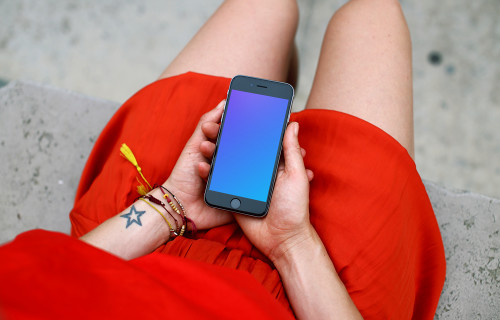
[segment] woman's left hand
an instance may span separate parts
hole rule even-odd
[[[216,107],[202,116],[193,134],[186,144],[173,169],[170,176],[163,185],[169,190],[175,194],[177,198],[181,201],[187,212],[187,216],[194,221],[198,229],[208,229],[228,223],[234,219],[230,213],[207,206],[204,201],[204,193],[206,184],[205,180],[200,177],[199,170],[199,162],[207,164],[207,156],[209,152],[203,148],[203,142],[208,140],[206,131],[210,139],[215,139],[217,135],[225,101],[221,101]]]

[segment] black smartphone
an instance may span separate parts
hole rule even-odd
[[[286,83],[238,75],[233,78],[230,85],[220,127],[204,197],[206,204],[210,206],[257,217],[264,217],[268,212],[280,157],[283,137],[289,119],[294,92],[293,87]]]

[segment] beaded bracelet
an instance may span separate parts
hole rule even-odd
[[[161,189],[164,195],[163,196],[167,201],[174,211],[175,211],[180,215],[183,220],[183,225],[181,231],[181,235],[184,234],[185,229],[187,228],[187,224],[190,223],[192,227],[192,233],[196,235],[197,229],[195,223],[190,219],[187,217],[185,208],[179,200],[172,192],[162,185],[160,185],[160,191]],[[167,193],[167,192],[171,194],[173,199],[177,202],[182,211],[182,216],[179,210],[172,201]]]
[[[141,200],[148,204],[148,205],[159,213],[163,218],[166,222],[169,227],[170,232],[171,232],[176,236],[178,235],[176,231],[177,230],[174,230],[171,224],[165,216],[151,203],[142,197],[138,199]]]
[[[175,229],[178,234],[180,233],[180,229],[176,219],[170,212],[167,208],[165,204],[150,194],[147,194],[141,197],[147,199],[153,203],[161,206],[174,221],[176,229],[175,227]]]

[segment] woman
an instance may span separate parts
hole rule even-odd
[[[4,264],[0,298],[5,316],[76,317],[105,317],[256,318],[282,318],[321,319],[326,318],[433,319],[445,276],[444,250],[432,208],[413,161],[412,75],[410,35],[400,6],[396,0],[351,0],[335,13],[327,28],[314,82],[305,111],[293,114],[283,140],[284,160],[280,167],[268,216],[262,220],[224,212],[206,206],[202,199],[221,116],[223,101],[231,77],[240,74],[282,81],[294,74],[294,40],[298,17],[297,4],[292,0],[226,0],[163,73],[160,80],[139,91],[120,108],[99,137],[83,172],[71,217],[73,238],[44,231],[27,232],[0,249]],[[194,236],[176,236],[185,222],[180,211],[178,216],[167,214],[166,202],[181,210],[200,231]],[[137,187],[146,188],[147,196],[138,200]],[[154,189],[149,182],[162,184]],[[26,290],[30,284],[38,290]]]

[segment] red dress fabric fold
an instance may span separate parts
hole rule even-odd
[[[158,253],[154,253],[129,261],[125,261],[64,234],[39,230],[24,232],[12,242],[0,248],[1,265],[0,270],[0,319],[244,319],[293,319],[293,315],[276,302],[260,283],[246,272]]]
[[[315,174],[310,191],[310,209],[311,219],[351,297],[365,319],[433,319],[445,277],[445,257],[440,232],[429,200],[413,160],[399,143],[380,129],[360,119],[343,113],[327,110],[306,110],[292,114],[290,121],[300,122],[299,144],[308,151],[304,162]],[[216,106],[226,95],[230,79],[192,73],[188,73],[158,81],[144,88],[128,100],[115,114],[99,137],[84,169],[71,215],[72,236],[79,237],[129,206],[137,196],[137,170],[119,154],[120,144],[125,143],[133,150],[147,180],[152,183],[162,183],[167,179],[179,155],[202,115]],[[221,303],[220,308],[226,308],[229,300],[233,306],[242,306],[241,312],[252,303],[256,311],[277,318],[291,315],[285,292],[278,273],[267,259],[251,245],[237,225],[231,224],[200,233],[195,239],[180,237],[159,248],[154,254],[129,262],[109,258],[103,259],[115,269],[124,268],[130,281],[165,274],[169,279],[176,270],[171,264],[176,263],[197,273],[201,266],[211,266],[197,285],[201,288],[207,283],[217,290],[234,291],[234,296]],[[163,287],[164,292],[118,288],[132,297],[140,296],[165,306],[170,296],[183,295],[174,287]],[[205,311],[203,318],[224,318],[206,306],[205,296],[192,294],[185,297],[194,308]],[[107,290],[94,293],[96,300],[117,303],[113,293],[114,277],[110,275],[108,280],[104,275],[99,280],[107,283]],[[21,236],[9,245],[28,248],[34,236],[63,237],[36,233]],[[76,291],[88,287],[66,274],[67,290]],[[74,240],[65,239],[62,243],[77,247],[87,253],[92,250]],[[254,283],[267,293],[259,296],[267,303],[255,300]],[[250,318],[251,313],[242,314],[233,308],[234,318]],[[58,259],[48,251],[44,251],[48,259]],[[46,269],[45,277],[58,277]],[[241,277],[243,283],[226,280]],[[96,257],[105,254],[94,248]],[[88,253],[87,259],[95,259]],[[21,275],[9,269],[16,276]],[[207,292],[205,287],[199,292]]]

